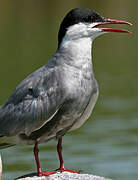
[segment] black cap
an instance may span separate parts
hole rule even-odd
[[[68,13],[63,20],[60,26],[59,32],[58,35],[58,47],[59,47],[62,40],[66,32],[68,27],[81,22],[87,23],[102,22],[104,21],[102,17],[103,16],[101,16],[93,10],[86,8],[75,8],[68,12]]]

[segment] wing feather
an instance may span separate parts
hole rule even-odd
[[[3,105],[0,109],[0,134],[8,136],[11,136],[16,135],[20,133],[24,133],[29,134],[35,130],[40,128],[43,124],[47,123],[51,118],[58,110],[61,105],[64,101],[64,96],[63,89],[61,89],[60,78],[60,74],[58,70],[58,67],[55,71],[56,66],[43,66],[43,67],[36,71],[30,75],[19,84],[13,93],[9,98],[5,105]]]

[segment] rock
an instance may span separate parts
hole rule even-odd
[[[18,178],[14,180],[112,180],[107,178],[106,178],[93,175],[89,174],[79,174],[75,173],[63,172],[64,173],[57,172],[57,173],[46,177],[42,176],[44,177],[38,177],[36,174],[36,173],[29,174]]]

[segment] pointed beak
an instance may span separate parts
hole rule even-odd
[[[111,28],[107,28],[101,27],[101,25],[116,24],[125,24],[131,26],[132,26],[132,24],[126,21],[114,19],[107,19],[103,18],[103,22],[101,22],[94,26],[93,28],[98,28],[102,30],[102,31],[109,32],[113,32],[128,33],[132,33],[128,31],[123,29]]]

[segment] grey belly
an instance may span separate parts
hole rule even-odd
[[[81,88],[75,94],[79,96],[72,100],[72,99],[64,103],[63,104],[62,106],[50,121],[49,121],[45,124],[39,129],[31,133],[29,136],[25,134],[21,134],[15,137],[14,138],[13,142],[16,144],[31,144],[35,142],[36,140],[41,143],[57,137],[57,138],[64,135],[67,131],[71,131],[76,129],[82,126],[83,124],[90,116],[97,100],[98,96],[98,89],[93,83],[93,91],[90,87],[87,92],[88,93],[84,93],[84,89],[83,88],[81,92]],[[90,96],[89,94],[90,92]]]
[[[76,120],[74,124],[71,128],[70,131],[74,130],[81,127],[90,116],[92,112],[98,98],[99,91],[98,90],[92,94],[88,104],[81,116],[82,117],[80,117]]]
[[[29,136],[22,134],[17,136],[11,137],[2,137],[4,138],[3,141],[8,143],[9,144],[34,144],[34,143],[37,139],[39,143],[44,142],[56,137],[64,135],[67,131],[71,131],[76,129],[82,126],[83,124],[90,116],[97,100],[98,96],[98,90],[94,92],[93,92],[87,104],[86,109],[85,107],[82,113],[75,113],[76,111],[74,107],[72,107],[72,109],[66,107],[67,108],[61,108],[61,109],[51,120],[38,130],[37,130],[34,132]],[[71,107],[70,103],[69,105],[68,103],[68,107]],[[62,106],[64,107],[66,106]]]
[[[80,93],[78,98],[72,100],[66,101],[52,119],[48,122],[42,127],[31,134],[29,138],[30,139],[36,140],[41,143],[42,142],[48,141],[56,137],[57,138],[62,136],[68,131],[74,130],[82,126],[85,121],[89,118],[91,114],[98,97],[98,88],[94,88],[89,97],[87,93],[87,96],[83,95],[80,99]]]

